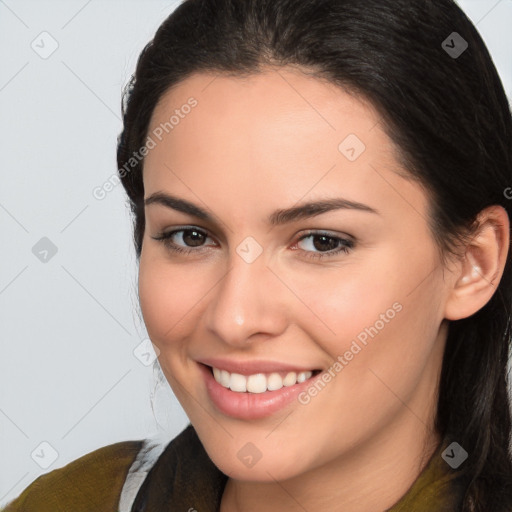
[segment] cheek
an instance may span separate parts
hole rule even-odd
[[[296,289],[297,294],[314,314],[296,316],[300,318],[307,319],[308,325],[303,324],[303,328],[307,330],[312,339],[319,341],[319,335],[324,342],[328,342],[335,351],[339,354],[350,341],[376,322],[380,322],[381,314],[394,318],[395,310],[392,305],[401,299],[393,282],[385,278],[381,278],[378,269],[356,270],[355,266],[348,266],[340,269],[333,269],[329,272],[311,274],[307,280],[303,280]],[[319,330],[320,323],[324,326]]]
[[[427,357],[435,338],[441,319],[439,305],[440,295],[435,283],[435,275],[425,281],[426,270],[432,267],[433,261],[424,262],[421,258],[411,258],[411,264],[405,266],[394,250],[379,252],[379,257],[367,261],[364,266],[350,266],[305,279],[297,289],[297,293],[316,315],[303,315],[302,327],[333,360],[349,351],[350,366],[366,366],[376,358],[382,364],[408,361],[416,365],[421,365],[421,359]]]
[[[146,327],[151,339],[161,350],[172,344],[173,340],[178,340],[193,318],[202,292],[204,295],[204,287],[199,285],[200,280],[197,275],[182,269],[178,270],[167,262],[143,254],[141,256],[139,270],[138,287],[141,309]]]

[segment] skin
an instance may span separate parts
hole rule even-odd
[[[433,429],[437,388],[449,320],[468,316],[482,307],[491,297],[502,274],[508,246],[508,216],[500,206],[482,213],[482,228],[472,242],[443,266],[427,222],[428,195],[417,182],[407,179],[375,110],[367,102],[291,68],[267,69],[248,78],[195,74],[164,95],[153,113],[149,134],[193,96],[199,103],[146,156],[144,170],[145,199],[159,191],[185,199],[207,210],[215,218],[212,223],[155,203],[146,206],[146,224],[139,270],[139,298],[150,339],[158,349],[161,368],[213,461],[229,478],[222,500],[221,512],[298,510],[373,512],[387,510],[407,492],[442,439]],[[210,402],[196,359],[216,356],[240,360],[282,361],[325,371],[348,350],[357,335],[375,323],[397,302],[402,308],[307,405],[294,402],[269,418],[246,421],[224,415]],[[340,209],[278,226],[268,224],[270,213],[302,202],[338,197],[366,204],[379,213]],[[153,237],[184,226],[193,226],[209,234],[193,254],[175,253]],[[307,257],[320,252],[311,237],[298,241],[308,230],[356,240],[350,252],[317,259]],[[350,134],[356,134],[367,148],[355,161],[349,161],[337,147]],[[235,250],[250,235],[264,250],[250,265]],[[236,453],[249,441],[263,454],[251,469],[242,464]],[[174,243],[190,248],[190,237],[175,236]]]

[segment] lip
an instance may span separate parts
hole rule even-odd
[[[197,362],[207,366],[213,367],[233,373],[237,373],[246,376],[259,373],[288,372],[294,371],[298,373],[306,371],[313,371],[314,369],[309,367],[293,365],[286,363],[265,360],[259,361],[255,360],[243,361],[238,361],[220,358],[210,358],[206,359],[197,360]]]
[[[297,395],[309,387],[321,373],[315,375],[303,382],[274,391],[268,391],[261,393],[235,392],[228,389],[221,385],[214,379],[210,366],[205,364],[197,363],[203,375],[208,396],[215,407],[222,413],[228,416],[243,420],[254,420],[268,417],[290,406],[294,401],[298,407]],[[267,373],[268,370],[264,372],[253,371],[251,367],[251,373]],[[222,369],[230,370],[224,365],[220,365]],[[279,368],[283,370],[282,364]]]

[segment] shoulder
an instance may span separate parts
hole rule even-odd
[[[9,503],[2,511],[7,512],[61,512],[72,510],[76,512],[84,512],[93,510],[97,512],[117,512],[120,495],[128,473],[144,444],[144,439],[135,441],[125,441],[102,447],[75,460],[63,467],[52,471],[39,477],[24,490],[19,497]]]

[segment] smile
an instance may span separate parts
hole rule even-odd
[[[284,387],[289,387],[305,381],[313,376],[314,371],[288,372],[257,373],[249,375],[244,375],[237,373],[233,373],[213,367],[212,370],[215,381],[223,387],[239,393],[263,393],[267,391],[276,391]]]
[[[288,363],[275,361],[239,361],[216,358],[197,360],[199,370],[203,376],[206,394],[211,404],[218,412],[233,418],[244,420],[255,420],[267,417],[299,404],[297,396],[319,378],[322,370],[308,368],[301,364],[293,365]]]

